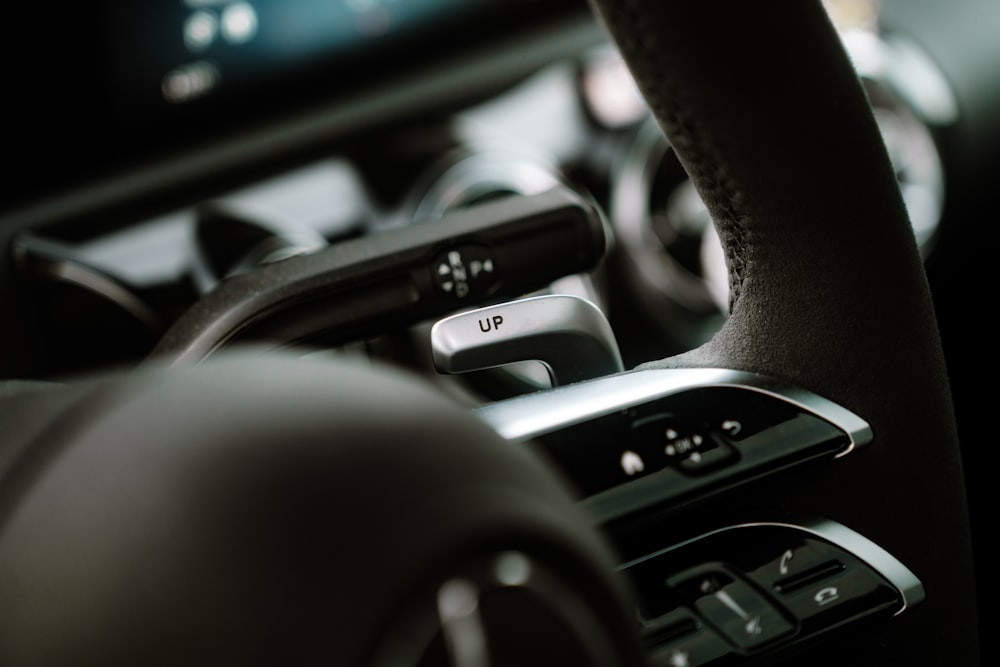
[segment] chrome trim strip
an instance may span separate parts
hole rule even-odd
[[[895,616],[924,600],[925,592],[922,583],[912,571],[886,550],[866,537],[835,521],[825,519],[811,522],[802,529],[842,548],[856,556],[889,581],[900,593],[904,604]],[[795,527],[791,524],[778,524]]]
[[[734,387],[762,393],[785,401],[830,423],[845,432],[849,439],[849,447],[837,454],[838,458],[871,441],[872,433],[870,426],[856,414],[825,398],[775,378],[743,371],[724,369],[649,369],[628,372],[548,390],[486,405],[474,410],[475,414],[506,439],[519,442],[635,406],[697,388],[714,387]]]

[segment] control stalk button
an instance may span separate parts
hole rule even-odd
[[[440,291],[457,299],[463,299],[488,292],[496,274],[495,261],[487,248],[476,245],[464,245],[449,250],[437,256],[430,264],[435,284]]]

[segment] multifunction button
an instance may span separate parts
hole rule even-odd
[[[799,465],[842,457],[872,441],[871,428],[863,419],[829,400],[774,378],[728,369],[649,369],[608,375],[481,406],[474,412],[506,439],[523,444],[559,469],[590,513],[605,524],[653,509],[660,513],[683,509],[730,489],[764,479],[778,473],[789,474]],[[494,348],[487,357],[498,364],[497,346],[514,328],[507,325],[527,318],[510,319],[506,310],[475,312],[476,321],[463,323],[461,330],[472,339],[492,339]],[[435,346],[435,352],[453,350],[434,360],[454,364],[455,350],[475,349],[475,345],[459,345]],[[482,333],[476,326],[489,315],[503,317],[500,330]],[[530,314],[534,323],[552,319],[549,304]],[[551,345],[547,355],[569,348],[566,344]],[[530,347],[536,351],[545,337],[533,340]]]
[[[794,631],[794,626],[787,620],[773,603],[738,576],[726,577],[728,581],[720,585],[716,582],[721,572],[712,572],[707,574],[703,573],[692,577],[699,594],[692,602],[694,608],[723,636],[739,649],[752,650],[788,635]]]
[[[703,495],[818,457],[832,457],[847,447],[851,439],[842,429],[793,403],[775,395],[737,387],[704,387],[672,395],[534,438],[533,446],[567,473],[587,505],[601,517],[612,518],[635,511],[653,502],[666,503]]]
[[[681,470],[694,474],[734,461],[736,457],[736,450],[730,445],[729,432],[739,432],[740,422],[733,419],[723,419],[717,424],[706,424],[697,422],[669,413],[644,418],[636,421],[631,428],[638,447],[663,460],[666,465],[675,466]]]
[[[782,524],[751,524],[721,530],[622,566],[639,590],[641,628],[655,664],[666,667],[707,665],[723,657],[758,655],[802,642],[849,623],[886,618],[923,599],[921,583],[904,566],[875,545],[837,523],[823,522],[818,529]],[[867,553],[855,553],[827,539],[824,535],[848,536],[851,547]],[[877,561],[884,570],[876,570],[869,563]]]

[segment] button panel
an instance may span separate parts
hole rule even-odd
[[[591,510],[603,518],[614,518],[651,504],[687,500],[694,496],[706,495],[792,465],[821,457],[832,457],[848,448],[850,436],[835,425],[778,396],[737,387],[699,387],[536,437],[531,445],[565,472]]]
[[[706,665],[725,657],[753,656],[778,650],[806,641],[849,623],[886,619],[923,599],[922,585],[904,566],[874,544],[839,524],[825,521],[809,527],[784,524],[752,524],[724,529],[621,566],[639,591],[642,630],[655,665]],[[830,541],[848,535],[844,545]],[[869,563],[880,563],[881,571]]]
[[[551,462],[575,488],[582,503],[597,520],[607,523],[653,508],[668,512],[731,488],[767,477],[805,463],[842,457],[871,441],[871,429],[863,419],[830,400],[774,378],[733,369],[643,369],[580,382],[481,406],[473,412],[508,441],[520,443]]]

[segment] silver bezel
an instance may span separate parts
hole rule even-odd
[[[913,572],[886,550],[866,537],[842,524],[828,519],[808,519],[799,524],[781,521],[775,522],[767,521],[742,523],[707,532],[696,537],[621,564],[617,569],[622,572],[635,565],[683,548],[706,538],[728,532],[757,527],[780,527],[798,531],[823,540],[843,550],[857,558],[886,580],[900,595],[903,604],[893,615],[897,615],[925,600],[925,591],[923,585]]]
[[[849,444],[836,457],[846,456],[856,448],[871,441],[873,432],[867,422],[847,409],[823,397],[778,379],[763,375],[730,369],[708,368],[704,369],[650,369],[633,371],[526,395],[476,408],[473,412],[505,439],[520,442],[638,405],[698,388],[713,387],[735,387],[775,397],[829,422],[843,431],[849,439]]]

